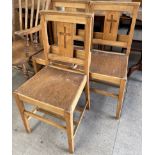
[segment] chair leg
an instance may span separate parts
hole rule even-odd
[[[117,108],[116,115],[116,119],[119,119],[121,114],[122,108],[124,97],[125,92],[126,88],[126,80],[121,80],[119,92],[118,99]]]
[[[27,132],[30,133],[31,131],[31,129],[27,118],[24,114],[25,109],[24,106],[23,102],[20,100],[18,94],[13,93],[15,94],[14,95],[16,102],[18,108],[21,115],[24,126]]]
[[[38,71],[38,67],[36,62],[34,58],[32,61],[33,61],[33,67],[36,74]]]
[[[66,126],[67,130],[68,142],[69,148],[69,152],[72,153],[74,152],[74,140],[73,133],[74,129],[73,122],[73,114],[71,114],[67,112],[65,114]]]
[[[29,76],[28,71],[26,67],[26,64],[24,62],[22,65],[22,69],[25,77],[28,79],[29,79]]]
[[[85,88],[85,94],[87,107],[88,111],[90,108],[90,85],[89,80],[88,78]]]

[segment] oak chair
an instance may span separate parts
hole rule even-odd
[[[124,98],[125,90],[126,90],[127,74],[128,60],[130,52],[132,40],[133,38],[134,30],[137,14],[139,6],[139,3],[135,2],[106,2],[96,1],[90,3],[91,9],[90,11],[95,13],[93,14],[103,16],[104,23],[103,26],[103,31],[101,32],[94,32],[93,40],[93,44],[113,46],[114,47],[120,47],[125,49],[124,53],[113,52],[109,52],[101,50],[93,50],[92,55],[90,71],[90,80],[102,83],[102,82],[108,84],[118,86],[119,90],[118,94],[117,94],[99,89],[95,88],[91,88],[91,91],[93,91],[102,95],[110,96],[117,99],[118,100],[116,114],[116,118],[119,119],[121,114],[122,106]],[[121,14],[126,12],[132,15],[132,20],[130,28],[130,32],[127,34],[119,34],[119,22]]]
[[[74,12],[89,12],[89,0],[84,0],[86,1],[80,0],[73,0],[69,1],[63,0],[52,0],[52,9],[55,10],[67,11]],[[33,66],[36,74],[39,71],[40,67],[40,66],[45,65],[45,57],[43,53],[43,51],[41,52],[37,53],[39,54],[34,55],[32,59],[33,59]],[[57,22],[53,22],[52,25],[53,39],[52,39],[55,44],[57,43],[57,26],[60,26],[56,24],[58,23]],[[77,24],[74,24],[74,31],[75,37],[74,35],[74,40],[81,41],[81,39],[80,34],[79,36],[77,32],[76,34],[77,28]],[[79,27],[78,30],[80,29]]]
[[[22,69],[27,78],[28,76],[29,78],[29,74],[27,66],[28,66],[28,62],[30,61],[31,57],[42,49],[39,32],[40,28],[39,22],[40,18],[39,15],[39,11],[43,9],[44,10],[48,9],[50,3],[49,0],[15,0],[13,1],[14,9],[14,19],[13,28],[14,32],[13,39],[14,37],[12,48],[12,66],[18,69]],[[18,18],[19,20],[16,19]]]
[[[86,106],[89,110],[90,104],[89,79],[89,72],[91,52],[90,51],[92,35],[91,33],[92,27],[93,14],[73,13],[67,13],[56,11],[41,11],[41,27],[42,35],[44,50],[45,62],[46,66],[16,90],[14,92],[15,99],[23,121],[23,123],[27,132],[31,132],[31,129],[28,120],[32,117],[61,129],[63,129],[67,132],[68,138],[69,151],[72,153],[74,152],[74,138],[86,108]],[[84,48],[81,50],[74,50],[73,44],[74,34],[73,35],[74,28],[74,24],[81,24],[85,25],[85,31]],[[57,30],[58,36],[58,43],[56,46],[55,44],[49,45],[48,37],[47,32],[47,21],[55,21],[60,24]],[[66,122],[66,126],[57,123],[51,120],[45,118],[37,114],[37,111],[43,112]],[[86,102],[84,106],[77,107],[78,101],[83,91],[85,89]],[[24,103],[32,105],[36,107],[32,112],[25,110]],[[75,111],[79,111],[80,116],[78,121],[73,120],[73,115]],[[79,65],[84,69],[80,71],[75,69],[74,69],[75,64]],[[65,66],[71,66],[67,70]]]

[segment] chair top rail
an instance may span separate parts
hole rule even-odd
[[[46,14],[45,19],[47,21],[52,21],[67,22],[71,23],[86,24],[87,22],[87,18],[93,18],[93,14],[91,13],[87,13],[83,14],[85,13],[69,12],[65,12],[59,11],[49,10],[45,11],[44,10],[40,11],[40,14],[42,15]],[[65,17],[65,18],[62,17],[66,16]]]

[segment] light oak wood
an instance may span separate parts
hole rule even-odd
[[[118,95],[116,94],[110,93],[106,91],[93,88],[89,89],[94,92],[102,95],[109,96],[114,98],[118,98]]]
[[[54,1],[52,0],[52,9],[55,10],[60,10],[60,8],[64,8],[64,11],[68,11],[73,13],[78,11],[79,12],[89,12],[89,0],[87,1],[69,1],[72,3],[68,3],[68,1],[62,0],[59,1],[55,0]],[[80,40],[84,41],[83,34],[83,36],[77,35],[76,34],[76,21],[82,22],[80,23],[82,24],[86,22],[85,18],[84,21],[80,16],[79,20],[77,17],[75,18],[73,24],[74,22],[74,34],[73,36],[74,40]],[[54,37],[53,39],[55,44],[57,44],[58,40],[57,31],[57,25],[59,29],[59,27],[60,27],[58,23],[57,22],[53,22],[52,24],[53,30],[53,37]],[[43,65],[44,65],[44,63],[45,59],[41,61],[39,61],[43,58],[41,54],[40,57],[40,58],[34,56],[34,63],[35,61],[34,68],[35,66],[35,69],[38,64]],[[78,58],[78,55],[82,55],[83,54],[78,54],[77,56],[75,51],[75,54]],[[62,15],[66,14],[64,13],[66,12],[62,12]],[[57,19],[58,19],[58,17],[54,17]],[[60,20],[64,20],[63,18]],[[79,51],[78,53],[80,53]],[[83,53],[82,51],[81,53]],[[58,49],[57,50],[58,52]]]
[[[83,109],[82,108],[78,109],[80,112],[80,116],[78,122],[76,123],[76,127],[74,128],[74,132],[73,136],[75,137],[79,126],[81,122],[84,115],[85,109],[86,111],[87,103]]]
[[[93,32],[93,38],[92,45],[99,45],[120,47],[125,49],[125,53],[115,53],[117,52],[112,53],[105,51],[99,51],[93,50],[92,54],[90,72],[90,80],[103,82],[116,85],[119,87],[124,87],[121,86],[121,82],[127,79],[127,68],[131,45],[133,37],[135,24],[138,10],[140,3],[127,2],[105,1],[74,1],[54,0],[52,4],[54,9],[60,9],[60,7],[64,9],[62,14],[65,14],[65,11],[69,11],[73,13],[78,11],[79,13],[83,10],[85,12],[91,12],[95,14],[95,16],[104,16],[103,32]],[[123,13],[130,14],[132,20],[129,34],[118,34],[120,18]],[[124,101],[118,97],[114,94],[99,90],[92,88],[98,93],[118,98],[119,101],[117,107],[116,113],[116,117],[119,118],[121,109],[122,107],[120,101]],[[77,29],[77,34],[74,33],[73,40],[83,41],[86,34],[91,32],[86,32],[81,29]],[[55,23],[54,29],[55,33],[54,34],[54,40],[57,40],[57,26]],[[83,57],[83,55],[80,55],[80,50],[75,52],[77,57]],[[89,81],[88,84],[89,86]]]
[[[22,102],[38,107],[31,112],[28,111],[23,108],[22,110],[18,107],[21,112],[26,127],[28,119],[35,118],[46,123],[58,128],[64,129],[67,133],[68,138],[69,152],[72,153],[74,152],[74,138],[81,121],[86,108],[90,106],[89,77],[89,73],[91,53],[90,52],[92,36],[92,28],[93,14],[89,14],[69,13],[62,14],[62,12],[54,11],[41,11],[41,28],[43,41],[45,62],[45,67],[38,72],[30,79],[14,91],[15,97],[18,97],[18,104],[21,104]],[[74,25],[75,19],[82,19],[82,21],[76,21],[76,24],[82,23],[85,24],[85,28],[87,33],[84,40],[86,46],[81,50],[84,54],[78,56],[74,54],[75,51],[73,50],[74,46],[73,41]],[[47,28],[47,21],[54,21],[59,22],[61,27],[58,31],[64,38],[66,33],[73,36],[70,38],[66,38],[67,45],[65,45],[65,39],[61,37],[58,37],[59,45],[50,45],[48,41]],[[61,125],[56,122],[43,117],[37,114],[37,111],[41,111],[43,113],[51,115],[57,118],[66,122],[66,126]],[[84,108],[77,108],[77,104],[82,93],[85,88],[86,92],[85,94],[86,98],[86,102]],[[77,111],[81,113],[78,121],[73,120],[73,113]],[[80,72],[75,66],[76,62],[84,67],[82,68]],[[65,62],[69,68],[62,67]],[[68,46],[70,51],[65,50]],[[67,24],[63,22],[68,20]],[[77,53],[81,51],[79,48]],[[25,117],[27,120],[24,119],[24,115]],[[66,31],[63,29],[66,28]]]
[[[27,116],[30,116],[35,118],[43,122],[58,128],[63,129],[65,130],[66,128],[64,126],[60,125],[53,121],[46,118],[44,118],[36,114],[26,111],[23,113]]]
[[[97,15],[100,16],[104,16],[104,25],[103,32],[95,32],[94,35],[93,40],[93,44],[104,45],[112,46],[121,47],[126,49],[125,53],[123,54],[116,53],[103,51],[93,52],[92,55],[90,73],[90,79],[94,81],[103,82],[113,84],[118,86],[119,87],[119,91],[118,95],[113,94],[115,93],[110,93],[100,89],[94,88],[92,90],[99,94],[113,97],[117,99],[118,99],[117,107],[116,112],[116,118],[119,119],[121,114],[125,88],[126,84],[127,74],[128,61],[130,52],[131,45],[133,37],[135,24],[135,21],[137,17],[138,7],[139,9],[139,3],[126,2],[104,1],[96,1],[92,2],[91,0],[90,5],[90,12],[94,12],[96,16]],[[125,12],[127,12],[132,15],[132,20],[129,34],[127,35],[120,35],[118,32],[118,28],[121,14]]]

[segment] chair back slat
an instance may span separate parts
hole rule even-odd
[[[50,0],[45,0],[46,5],[45,6],[45,10],[49,10],[48,9],[51,4]]]
[[[41,11],[41,16],[42,36],[43,40],[44,52],[46,60],[47,65],[51,62],[57,61],[65,63],[76,64],[84,67],[84,72],[88,74],[88,67],[90,64],[90,52],[92,33],[92,28],[93,14],[75,13],[68,12],[52,11]],[[74,24],[81,24],[85,25],[85,30],[86,32],[84,38],[84,45],[85,43],[84,49],[80,50],[75,50],[74,47]],[[56,45],[50,45],[48,41],[47,28],[47,22],[50,22],[48,21],[57,22],[59,26],[57,28],[58,44]],[[84,54],[79,54],[81,52]]]
[[[46,5],[46,1],[43,1],[42,4],[41,10],[44,10]]]
[[[50,4],[50,0],[16,0],[18,1],[13,1],[15,9],[17,14],[16,16],[20,18],[17,20],[15,20],[15,24],[14,25],[16,24],[16,30],[24,30],[32,28],[39,25],[40,20],[40,16],[39,11],[42,10],[47,10],[49,8]],[[41,35],[40,36],[38,32],[36,33],[34,33],[27,35],[27,40],[31,41],[37,46],[38,41],[40,43],[42,42]]]
[[[19,6],[19,20],[20,30],[22,30],[23,29],[22,24],[22,7],[21,0],[18,0]]]
[[[31,8],[31,13],[30,24],[30,28],[34,27],[33,26],[34,14],[34,0],[31,0],[32,5]]]
[[[27,29],[28,25],[28,0],[25,0],[25,29]]]
[[[50,4],[49,1],[50,0],[18,0],[18,5],[19,6],[15,5],[17,10],[18,7],[19,13],[19,24],[20,30],[27,29],[31,28],[38,25],[39,23],[40,18],[39,11],[42,10],[46,10],[48,9]]]
[[[37,9],[35,21],[35,26],[39,25],[38,24],[38,19],[40,8],[40,0],[37,0]]]

